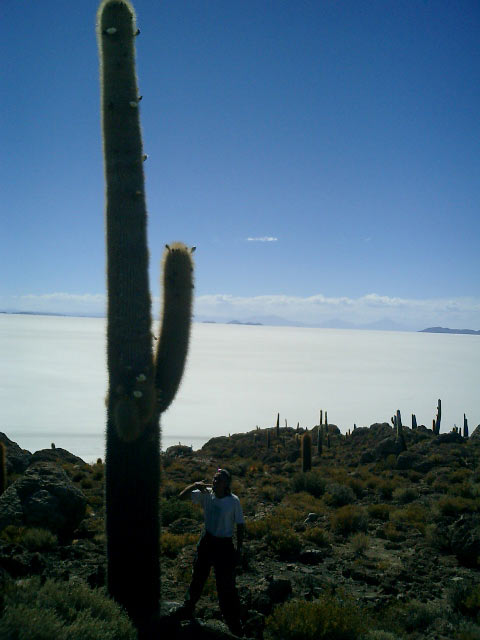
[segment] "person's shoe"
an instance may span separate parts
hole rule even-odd
[[[175,613],[175,615],[179,620],[183,620],[194,619],[194,607],[186,603],[185,603],[177,609]]]
[[[231,633],[236,636],[241,638],[244,637],[244,631],[241,622],[235,622],[237,623],[229,624],[227,625]]]

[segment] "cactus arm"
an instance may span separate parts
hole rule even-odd
[[[163,258],[163,304],[162,321],[155,362],[155,384],[157,395],[158,409],[161,413],[165,411],[171,403],[178,389],[184,370],[189,344],[192,310],[193,284],[193,265],[192,254],[194,249],[190,249],[181,243],[175,243],[166,247]]]

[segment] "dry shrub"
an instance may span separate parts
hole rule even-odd
[[[372,504],[367,507],[369,517],[372,519],[376,519],[378,520],[385,521],[389,520],[390,514],[392,507],[384,503],[377,504]]]
[[[190,533],[180,534],[174,534],[167,531],[162,531],[160,539],[160,551],[162,556],[163,555],[174,559],[185,546],[195,544],[198,540],[198,535]]]
[[[266,620],[265,638],[269,640],[358,640],[366,630],[368,622],[364,611],[355,603],[354,599],[341,592],[323,594],[316,600],[310,602],[302,600],[292,600],[276,607],[273,612]]]
[[[367,534],[363,533],[358,533],[353,535],[351,539],[352,548],[355,553],[361,554],[365,553],[370,546],[370,538]]]
[[[303,535],[304,539],[320,547],[324,547],[330,545],[330,540],[328,535],[323,528],[318,526],[314,526],[306,529]]]
[[[479,505],[478,501],[461,497],[448,495],[440,498],[437,504],[438,511],[442,516],[459,517],[464,513],[478,511]]]
[[[361,507],[354,505],[346,505],[339,508],[333,515],[331,519],[332,529],[338,533],[347,536],[347,535],[361,531],[366,531],[368,527],[368,516],[366,511]]]

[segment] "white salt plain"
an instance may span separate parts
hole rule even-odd
[[[319,409],[327,410],[329,422],[338,425],[343,432],[352,427],[387,421],[400,408],[404,424],[410,424],[411,413],[416,413],[418,423],[430,427],[435,414],[437,399],[442,398],[442,432],[463,424],[463,412],[467,414],[471,432],[480,421],[478,394],[480,343],[479,336],[401,332],[362,331],[211,324],[193,324],[187,369],[180,390],[170,409],[162,417],[162,449],[179,442],[199,449],[210,437],[273,426],[279,411],[282,424],[310,426],[318,423]],[[33,451],[50,447],[51,441],[88,461],[104,456],[105,397],[107,385],[104,319],[0,314],[0,429],[23,448]]]

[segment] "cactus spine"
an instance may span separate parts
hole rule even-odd
[[[128,0],[103,0],[97,12],[97,34],[100,58],[101,103],[106,199],[107,284],[108,291],[107,320],[107,361],[109,376],[107,411],[105,495],[106,503],[107,565],[107,584],[109,592],[127,610],[143,637],[158,612],[160,589],[159,535],[160,435],[159,419],[174,397],[182,376],[188,347],[191,307],[193,265],[190,250],[179,243],[166,248],[164,260],[164,296],[162,328],[155,360],[152,353],[151,306],[148,277],[147,221],[143,167],[144,158],[139,118],[134,39],[137,34],[134,11]]]
[[[6,459],[6,448],[3,442],[0,442],[0,495],[2,495],[6,488],[7,482]]]
[[[301,442],[302,468],[302,472],[307,472],[311,470],[312,462],[312,441],[310,433],[308,431],[303,434]]]

